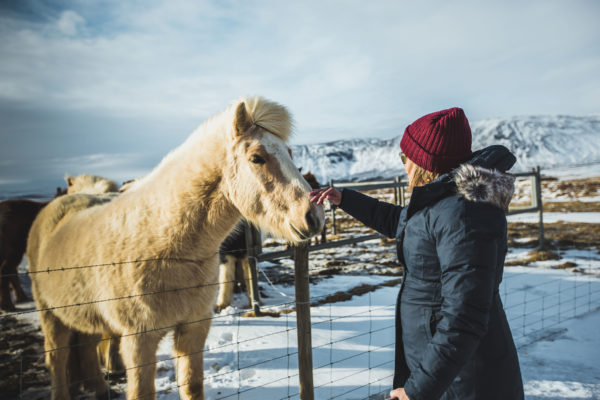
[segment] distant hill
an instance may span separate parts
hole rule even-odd
[[[530,116],[501,119],[488,119],[471,123],[474,150],[493,144],[502,144],[511,150],[517,157],[517,163],[510,172],[520,172],[528,170],[538,165],[544,168],[577,165],[600,162],[600,116]],[[343,140],[317,144],[292,146],[296,164],[303,167],[303,172],[310,171],[324,184],[331,179],[340,180],[361,180],[377,178],[387,178],[405,174],[399,157],[401,136],[389,139],[361,139]]]

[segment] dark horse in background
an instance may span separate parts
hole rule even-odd
[[[35,218],[42,208],[49,203],[22,199],[0,201],[0,309],[7,311],[16,311],[11,295],[11,286],[14,293],[16,304],[30,300],[22,288],[17,269],[25,251],[28,233]],[[66,194],[66,189],[57,188],[55,197]]]
[[[314,176],[310,171],[302,175],[307,182],[311,187],[313,189],[317,189],[321,187],[321,185],[317,180],[315,176]],[[320,242],[319,242],[319,238],[317,235],[315,238],[315,242],[317,243],[326,243],[326,224],[323,224],[323,229],[320,236],[321,237]]]
[[[47,203],[39,202],[28,200],[8,200],[0,203],[0,281],[1,294],[0,308],[5,311],[15,311],[16,309],[11,297],[11,285],[15,295],[15,301],[18,303],[30,300],[22,288],[17,270],[25,251],[28,233],[34,220],[39,212]]]

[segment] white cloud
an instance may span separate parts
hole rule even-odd
[[[595,18],[599,6],[589,2],[568,3],[548,1],[483,3],[474,1],[440,2],[435,3],[335,1],[237,3],[172,1],[155,3],[114,2],[103,5],[111,11],[105,15],[83,7],[65,11],[42,23],[16,21],[0,16],[0,99],[44,106],[87,110],[130,118],[194,119],[199,123],[242,94],[263,94],[289,106],[303,132],[296,139],[302,142],[349,136],[394,135],[415,118],[434,109],[455,105],[463,105],[472,119],[502,115],[542,113],[592,113],[600,109],[597,74],[587,66],[600,62],[599,27]]]
[[[71,10],[67,10],[62,12],[56,24],[60,32],[66,35],[70,36],[74,36],[79,33],[85,26],[85,19],[77,13]]]

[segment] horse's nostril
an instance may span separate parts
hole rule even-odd
[[[310,229],[313,233],[317,232],[320,228],[320,221],[312,210],[306,213],[306,218],[307,224]]]

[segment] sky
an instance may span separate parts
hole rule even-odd
[[[306,144],[342,139],[373,137],[386,138],[400,135],[408,124],[424,114],[453,106],[463,107],[470,121],[519,115],[588,115],[600,113],[600,2],[594,1],[381,1],[116,1],[69,1],[1,0],[0,9],[0,191],[61,185],[64,174],[95,173],[121,181],[145,174],[207,118],[219,112],[242,95],[261,95],[287,106],[295,118],[296,133],[291,144]]]

